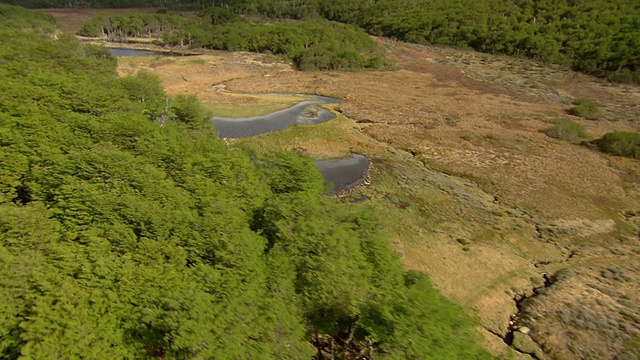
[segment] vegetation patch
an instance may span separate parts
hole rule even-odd
[[[276,0],[243,0],[224,2],[222,7],[200,14],[215,24],[238,20],[234,14],[251,14],[280,19],[299,19],[322,18],[358,26],[373,35],[383,36],[416,43],[471,48],[477,51],[527,57],[543,62],[561,64],[583,72],[603,76],[615,81],[639,83],[640,79],[640,48],[637,41],[640,35],[637,19],[640,13],[636,0],[562,1],[532,1],[490,0],[471,2],[467,0],[418,0],[409,2],[397,0],[355,0],[351,1],[325,0],[292,1]],[[167,0],[133,0],[126,3],[128,7],[163,7],[182,10],[200,10],[212,2]],[[122,2],[111,0],[48,0],[45,5],[50,8],[79,7],[111,8],[124,6]],[[21,0],[13,2],[28,7],[40,8],[45,6],[41,0]],[[188,31],[185,27],[184,35],[188,38]]]
[[[98,15],[90,20],[77,33],[83,36],[121,39],[130,37],[143,38],[162,38],[165,44],[233,51],[247,51],[281,55],[292,61],[295,66],[302,70],[351,70],[387,67],[382,52],[378,50],[376,43],[361,29],[354,26],[323,20],[278,23],[274,24],[250,23],[226,9],[218,8],[211,8],[199,12],[197,16],[184,16],[172,14],[162,14]]]
[[[217,137],[195,96],[168,97],[153,73],[142,71],[131,77],[117,78],[115,59],[107,50],[84,44],[69,36],[53,40],[52,33],[32,30],[49,26],[46,19],[27,18],[26,25],[19,10],[16,21],[0,22],[0,65],[0,221],[0,359],[37,358],[137,359],[141,358],[284,359],[336,358],[417,359],[440,358],[488,359],[492,357],[476,345],[475,321],[436,291],[424,274],[405,271],[380,228],[378,216],[368,207],[342,204],[323,195],[324,184],[316,165],[308,159],[289,152],[265,152],[242,146],[230,148]],[[0,4],[1,14],[12,9]]]
[[[315,0],[302,2],[275,0],[248,0],[233,4],[234,11],[258,13],[274,18],[304,19],[313,16],[321,16],[327,19],[356,25],[377,36],[384,36],[417,43],[470,48],[483,52],[522,56],[548,63],[555,63],[571,67],[580,71],[601,76],[613,75],[610,79],[639,82],[640,78],[640,47],[636,41],[640,36],[640,29],[635,22],[640,13],[636,0],[568,1],[528,1],[494,0],[470,2],[466,0],[419,0],[408,3],[397,0],[382,0],[373,2],[366,0],[357,0],[346,2],[334,0]]]
[[[613,155],[629,157],[636,159],[640,159],[640,133],[634,132],[617,131],[605,134],[603,137],[595,141],[595,143],[601,151]]]
[[[598,119],[600,116],[599,108],[598,104],[591,100],[587,99],[578,99],[573,102],[575,106],[569,109],[568,113],[572,115],[592,120]]]
[[[544,132],[549,136],[556,139],[568,141],[574,143],[578,143],[584,140],[588,135],[586,129],[584,125],[576,122],[569,119],[561,119],[556,121],[556,124],[552,127],[545,130]]]

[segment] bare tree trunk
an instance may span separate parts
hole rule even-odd
[[[315,334],[316,346],[318,351],[317,360],[321,360],[324,359],[322,352],[321,345],[319,339],[318,333],[316,330]]]
[[[331,360],[335,360],[335,342],[333,338],[331,340]]]

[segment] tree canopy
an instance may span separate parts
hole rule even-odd
[[[100,14],[87,21],[77,33],[82,36],[99,37],[104,36],[114,39],[125,37],[163,38],[164,44],[234,51],[267,52],[277,55],[281,55],[292,61],[295,66],[302,70],[350,70],[380,68],[386,65],[383,54],[377,47],[376,43],[361,29],[354,26],[320,19],[309,21],[285,22],[272,24],[256,23],[249,23],[229,10],[222,8],[209,8],[198,13],[198,16],[183,16],[171,14],[132,14],[128,15]]]
[[[323,195],[322,177],[311,160],[289,153],[266,154],[251,148],[229,148],[217,135],[200,112],[196,98],[167,98],[158,79],[146,71],[121,79],[115,74],[116,59],[105,49],[79,43],[73,37],[54,33],[50,17],[0,4],[0,40],[0,228],[0,359],[124,359],[147,358],[180,359],[306,359],[314,357],[396,359],[480,359],[490,357],[474,343],[474,321],[434,290],[422,274],[405,272],[377,223],[377,217],[363,205],[341,204]]]
[[[555,63],[570,66],[579,71],[609,77],[613,80],[640,83],[640,3],[633,0],[492,0],[476,1],[454,0],[381,0],[373,2],[366,0],[356,0],[347,2],[336,0],[288,1],[276,0],[243,0],[237,2],[229,1],[239,12],[255,12],[278,18],[303,18],[315,15],[336,21],[357,25],[374,35],[390,37],[409,42],[471,48],[483,52],[522,56],[548,63]]]
[[[240,14],[260,14],[279,19],[307,19],[319,17],[358,26],[371,34],[417,43],[470,48],[478,51],[527,57],[544,62],[569,66],[579,71],[606,77],[615,81],[640,83],[640,2],[633,0],[490,0],[477,1],[457,0],[374,0],[308,0],[302,1],[276,0],[144,0],[123,2],[119,0],[13,0],[12,3],[32,7],[130,7],[153,6],[180,9],[200,9],[213,7]]]

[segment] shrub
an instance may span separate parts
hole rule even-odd
[[[598,148],[602,151],[609,154],[629,157],[637,159],[640,159],[640,133],[636,132],[631,132],[618,131],[605,134],[602,138],[596,141]]]
[[[580,142],[587,137],[587,132],[583,124],[581,124],[568,119],[559,119],[553,127],[545,130],[545,134],[553,138],[563,140],[569,141],[573,143],[577,143]]]
[[[193,123],[197,120],[203,117],[203,110],[200,103],[195,95],[177,95],[174,99],[171,107],[175,115],[177,120],[184,123]]]
[[[580,117],[593,120],[598,118],[600,114],[598,104],[590,100],[586,99],[578,99],[574,101],[574,106],[568,110],[569,114]]]
[[[634,82],[634,75],[633,73],[630,69],[624,68],[617,71],[608,73],[606,78],[612,82],[618,83],[633,84]]]
[[[133,76],[122,77],[118,80],[129,100],[137,102],[143,105],[147,114],[154,119],[162,113],[165,107],[165,96],[163,88],[159,78],[149,71],[143,69]]]
[[[239,16],[235,14],[230,10],[226,8],[215,7],[211,7],[198,12],[198,16],[205,19],[213,25],[220,25],[228,23],[240,22],[244,22],[245,20]]]

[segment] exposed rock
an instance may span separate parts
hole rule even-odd
[[[529,334],[531,330],[529,330],[531,329],[525,326],[523,326],[518,328],[518,331],[524,334]]]
[[[513,345],[517,350],[525,353],[530,354],[535,358],[539,360],[546,360],[547,358],[544,353],[538,345],[526,334],[522,332],[518,331],[513,334]]]

